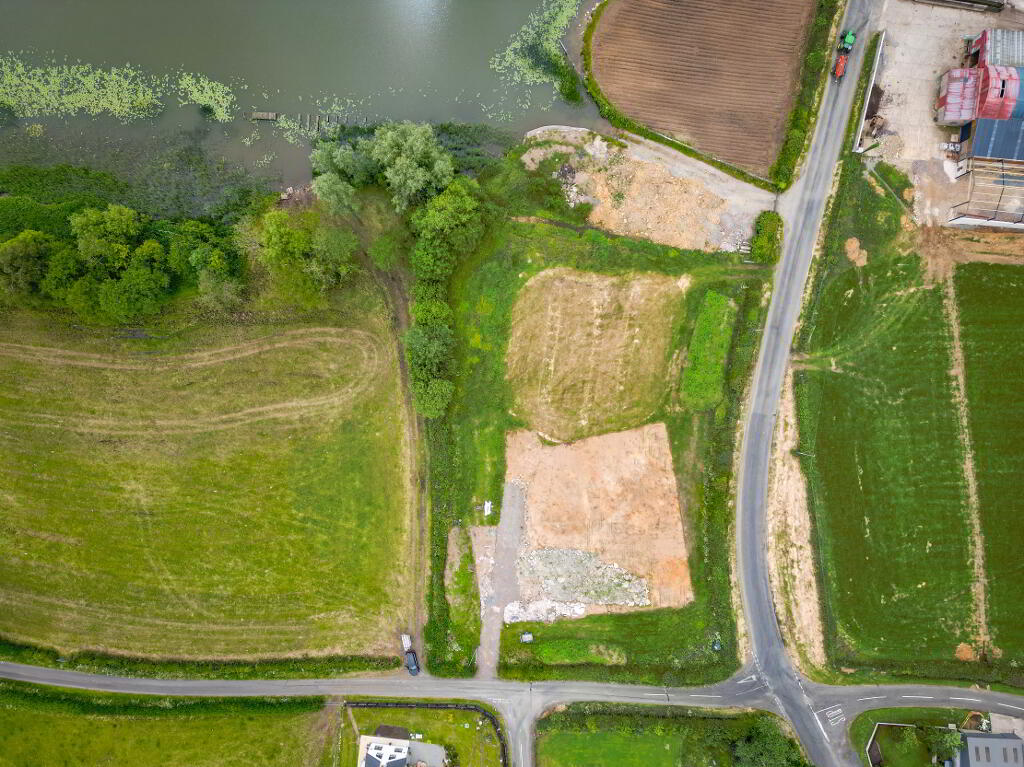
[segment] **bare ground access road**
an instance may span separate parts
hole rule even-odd
[[[790,662],[779,630],[769,581],[766,548],[765,498],[773,434],[783,378],[804,287],[854,93],[852,81],[838,87],[830,82],[826,88],[817,127],[802,178],[778,201],[788,232],[755,373],[751,405],[741,446],[738,506],[737,542],[740,583],[752,657],[740,672],[724,682],[702,688],[672,688],[575,682],[515,682],[485,678],[467,680],[404,676],[400,673],[372,677],[312,680],[165,680],[101,676],[0,662],[0,677],[43,684],[116,692],[195,696],[235,696],[360,695],[474,699],[489,703],[505,717],[512,767],[534,766],[534,721],[549,706],[570,701],[610,701],[632,703],[660,703],[704,707],[752,707],[776,712],[789,720],[812,761],[820,767],[854,767],[860,763],[849,742],[849,725],[857,715],[872,708],[909,706],[965,707],[1024,717],[1024,697],[963,687],[912,685],[831,686],[809,682]],[[879,0],[850,0],[844,23],[866,41],[877,17]],[[851,70],[859,71],[866,45],[855,49]]]

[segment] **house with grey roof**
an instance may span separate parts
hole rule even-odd
[[[1014,733],[993,733],[971,732],[963,735],[962,740],[963,744],[959,756],[959,767],[1024,767],[1024,740]]]
[[[379,734],[372,736],[360,736],[357,767],[443,767],[446,756],[445,751],[441,746],[420,741],[386,736]],[[378,733],[385,728],[378,728]]]

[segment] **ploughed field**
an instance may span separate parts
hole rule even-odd
[[[594,76],[607,98],[628,117],[689,144],[704,152],[759,175],[767,176],[782,145],[786,122],[793,103],[807,29],[814,7],[813,0],[780,0],[771,4],[770,13],[762,4],[733,0],[723,2],[712,0],[611,0],[595,30],[592,46]]]
[[[800,451],[817,538],[828,656],[834,666],[881,669],[910,675],[1024,683],[1019,667],[1024,657],[1024,624],[1018,612],[1021,544],[1019,478],[1024,468],[1019,439],[1024,430],[1024,408],[1016,382],[1024,367],[1024,267],[981,263],[955,264],[955,258],[935,247],[929,232],[915,233],[897,199],[868,175],[858,159],[847,156],[819,267],[796,347],[794,380],[800,427]]]
[[[0,436],[3,525],[0,529],[0,635],[11,640],[69,651],[84,649],[180,658],[249,657],[306,653],[391,654],[390,630],[411,613],[409,527],[404,409],[398,382],[395,342],[380,291],[363,281],[332,299],[334,305],[305,324],[204,324],[132,338],[116,331],[75,329],[33,312],[8,311],[0,328]]]

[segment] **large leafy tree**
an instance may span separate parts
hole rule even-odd
[[[311,161],[316,176],[313,186],[315,194],[335,213],[353,209],[355,204],[355,188],[378,182],[391,192],[393,204],[398,213],[425,201],[445,188],[454,178],[454,164],[449,153],[442,148],[429,124],[407,122],[387,123],[377,127],[372,137],[363,137],[352,143],[321,142],[312,152]]]
[[[24,230],[13,238],[0,244],[0,288],[9,295],[23,297],[38,293],[50,259],[54,253],[61,245],[54,237],[35,230]]]

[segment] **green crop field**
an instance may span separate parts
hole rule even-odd
[[[7,767],[54,767],[103,765],[107,767],[227,767],[250,765],[265,767],[295,767],[330,763],[331,749],[322,698],[286,700],[207,700],[95,695],[37,688],[3,681],[0,685],[0,763]]]
[[[770,764],[774,767],[807,767],[797,745],[783,735],[774,716],[760,712],[732,715],[689,709],[654,706],[576,703],[564,710],[547,715],[538,721],[537,760],[539,767],[627,767],[691,765],[695,767],[729,767],[747,764]],[[749,759],[755,753],[759,758]]]
[[[379,725],[388,725],[401,727],[422,735],[422,741],[444,747],[449,761],[462,767],[497,767],[500,763],[500,748],[497,734],[489,720],[474,711],[451,709],[436,709],[354,707],[350,709],[352,717],[343,717],[341,732],[341,765],[357,765],[359,735],[372,735]],[[353,719],[359,731],[353,729]]]
[[[829,657],[834,665],[887,667],[921,675],[922,663],[952,661],[959,643],[970,641],[973,629],[972,574],[963,457],[950,374],[950,331],[943,316],[941,287],[926,285],[918,258],[910,251],[900,223],[904,210],[892,195],[876,191],[864,177],[858,157],[844,158],[841,182],[797,346],[795,388],[800,425],[800,450],[809,485],[809,498],[817,536]],[[867,265],[856,267],[848,256],[852,246],[867,252]]]
[[[252,311],[238,321],[209,324],[173,320],[137,333],[73,327],[48,314],[10,309],[0,318],[0,509],[0,633],[7,639],[69,652],[81,649],[176,658],[258,657],[288,654],[394,654],[392,631],[412,618],[411,530],[405,412],[398,381],[395,339],[382,291],[364,277],[337,293],[327,309],[286,320]]]
[[[970,423],[975,459],[988,586],[988,615],[993,644],[1002,655],[993,659],[1010,668],[1024,663],[1024,622],[1020,610],[1020,582],[1024,568],[1021,557],[1021,521],[1024,509],[1020,486],[1024,471],[1024,405],[1020,385],[1024,370],[1024,267],[967,263],[956,268],[955,283],[965,361]]]
[[[686,252],[651,243],[541,223],[510,222],[492,233],[487,243],[456,274],[452,290],[460,370],[453,406],[445,422],[433,426],[432,454],[444,456],[442,473],[434,474],[434,508],[457,509],[463,525],[484,522],[480,510],[487,499],[499,508],[505,472],[505,432],[525,424],[512,410],[514,382],[506,381],[506,352],[513,308],[522,288],[531,277],[547,269],[566,266],[581,273],[686,275],[689,282],[681,308],[669,326],[668,354],[677,354],[687,346],[704,297],[711,289],[736,308],[728,314],[736,326],[725,357],[705,360],[708,366],[719,365],[717,376],[725,395],[723,404],[688,408],[681,403],[682,376],[678,364],[672,379],[658,381],[655,412],[634,422],[606,421],[603,428],[627,428],[651,421],[664,421],[668,427],[676,470],[695,538],[688,562],[697,598],[685,608],[596,616],[547,624],[531,623],[507,626],[502,637],[501,674],[517,678],[604,678],[684,683],[724,678],[736,667],[734,626],[729,599],[727,528],[732,515],[727,503],[735,420],[756,349],[768,268],[743,266],[737,254]],[[612,649],[614,657],[626,659],[609,666],[590,647],[596,643]],[[467,633],[452,625],[442,652],[455,662],[452,638]],[[517,642],[520,630],[534,631],[536,643],[528,647]]]

